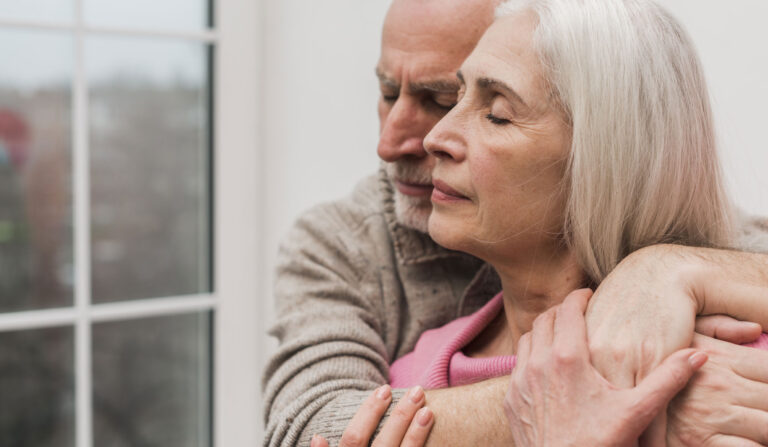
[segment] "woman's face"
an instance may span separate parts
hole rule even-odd
[[[488,261],[503,257],[506,261],[511,256],[547,255],[547,251],[562,250],[561,238],[566,195],[564,177],[571,133],[559,109],[554,103],[543,77],[543,69],[532,47],[532,36],[536,23],[535,15],[522,13],[495,21],[458,72],[462,82],[458,103],[432,130],[424,141],[426,150],[438,158],[433,174],[434,189],[432,197],[433,210],[429,220],[429,232],[436,241],[446,247],[471,253]]]

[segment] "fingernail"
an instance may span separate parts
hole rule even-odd
[[[690,356],[688,360],[690,365],[695,369],[699,369],[708,359],[708,357],[705,353],[697,351]]]
[[[425,427],[430,424],[432,419],[433,415],[431,411],[428,407],[424,407],[417,412],[416,419],[418,424]]]
[[[319,444],[319,436],[320,435],[316,434],[312,437],[310,444],[310,447],[317,447]]]
[[[386,400],[390,398],[391,396],[391,390],[389,386],[390,385],[383,385],[377,389],[376,394],[377,398],[381,399],[382,400]]]
[[[421,402],[424,397],[424,393],[422,388],[419,386],[417,386],[413,388],[408,392],[409,399],[410,399],[412,403],[417,404]]]

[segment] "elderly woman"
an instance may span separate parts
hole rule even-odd
[[[669,243],[708,247],[729,247],[732,239],[731,208],[721,181],[707,91],[696,54],[684,31],[673,18],[650,0],[533,0],[508,2],[499,7],[497,18],[458,73],[462,85],[457,105],[431,132],[424,142],[427,151],[437,158],[429,233],[440,245],[472,254],[492,264],[502,280],[503,291],[476,313],[424,334],[413,352],[397,360],[390,368],[391,386],[436,388],[460,385],[512,373],[507,411],[517,445],[596,445],[633,445],[644,431],[652,443],[664,440],[663,420],[646,430],[654,417],[707,359],[704,354],[687,348],[692,341],[695,316],[702,303],[669,305],[673,327],[655,326],[591,308],[587,318],[603,318],[593,330],[627,330],[644,335],[640,357],[650,357],[652,365],[619,364],[597,359],[596,367],[624,389],[611,385],[592,367],[584,315],[591,292],[624,257],[652,244]],[[382,431],[376,445],[422,444],[434,419],[427,409],[420,410],[410,427]],[[768,310],[745,299],[708,312],[753,313],[757,322],[768,328]],[[362,408],[358,419],[375,426],[387,405]],[[763,335],[754,345],[768,349],[768,336]],[[768,439],[755,439],[738,445],[759,445]],[[424,403],[419,388],[411,396]],[[635,376],[646,377],[635,389]],[[766,418],[766,407],[758,417]]]

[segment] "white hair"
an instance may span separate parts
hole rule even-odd
[[[598,283],[628,254],[642,247],[659,243],[676,243],[694,246],[729,247],[732,235],[732,208],[723,187],[708,92],[698,57],[688,34],[669,13],[651,0],[519,0],[503,2],[496,10],[497,17],[531,10],[539,20],[533,40],[553,96],[572,128],[572,144],[566,180],[568,191],[565,226],[566,241],[592,280]]]

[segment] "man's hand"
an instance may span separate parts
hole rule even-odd
[[[411,389],[398,403],[379,433],[373,441],[373,447],[420,447],[424,445],[434,422],[433,414],[428,407],[424,407],[425,401],[425,395],[423,390],[418,386]],[[379,423],[384,416],[392,398],[391,391],[388,385],[384,385],[372,393],[361,406],[345,430],[339,443],[338,447],[367,447]],[[311,442],[310,447],[329,447],[327,442],[321,435],[315,435]]]
[[[572,292],[561,305],[551,309],[539,316],[534,323],[532,331],[524,335],[519,342],[517,363],[512,375],[505,405],[516,447],[557,445],[592,446],[633,446],[650,422],[686,384],[693,374],[707,359],[705,354],[688,349],[676,353],[669,357],[635,388],[622,389],[610,384],[591,365],[583,314],[592,291],[587,289]]]
[[[768,444],[768,352],[724,342],[696,334],[693,347],[707,353],[710,360],[693,378],[687,388],[671,402],[668,413],[667,442],[669,446],[687,446],[694,447],[735,446],[756,447]]]
[[[693,336],[696,316],[699,306],[688,282],[686,260],[676,251],[677,247],[655,246],[642,249],[625,258],[604,280],[596,290],[587,310],[586,317],[591,360],[596,369],[614,385],[627,388],[634,386],[667,356],[676,351],[690,346]]]
[[[590,350],[595,368],[615,386],[633,387],[667,356],[679,349],[691,346],[696,315],[724,314],[758,323],[753,325],[713,318],[699,321],[698,329],[719,337],[745,342],[759,335],[760,327],[768,327],[768,259],[766,255],[668,245],[657,245],[639,250],[627,257],[603,281],[590,302],[587,316]],[[664,438],[667,431],[666,412],[662,412],[645,434],[654,443]],[[723,389],[713,395],[709,407],[716,407],[728,399],[730,390]],[[686,412],[675,415],[679,418],[696,418]],[[704,439],[709,439],[723,432],[710,432]]]
[[[624,260],[601,283],[590,302],[586,316],[592,362],[600,373],[615,385],[625,387],[633,386],[672,352],[691,346],[697,315],[726,314],[739,319],[752,321],[759,324],[740,324],[714,319],[699,323],[700,330],[711,331],[719,338],[735,339],[734,331],[744,338],[757,337],[762,327],[768,327],[768,257],[764,255],[668,245],[658,245],[644,248],[633,253]]]
[[[695,332],[700,335],[725,341],[735,344],[744,344],[756,341],[762,335],[762,327],[756,323],[737,320],[729,316],[723,315],[711,315],[709,316],[699,316],[696,320]]]

